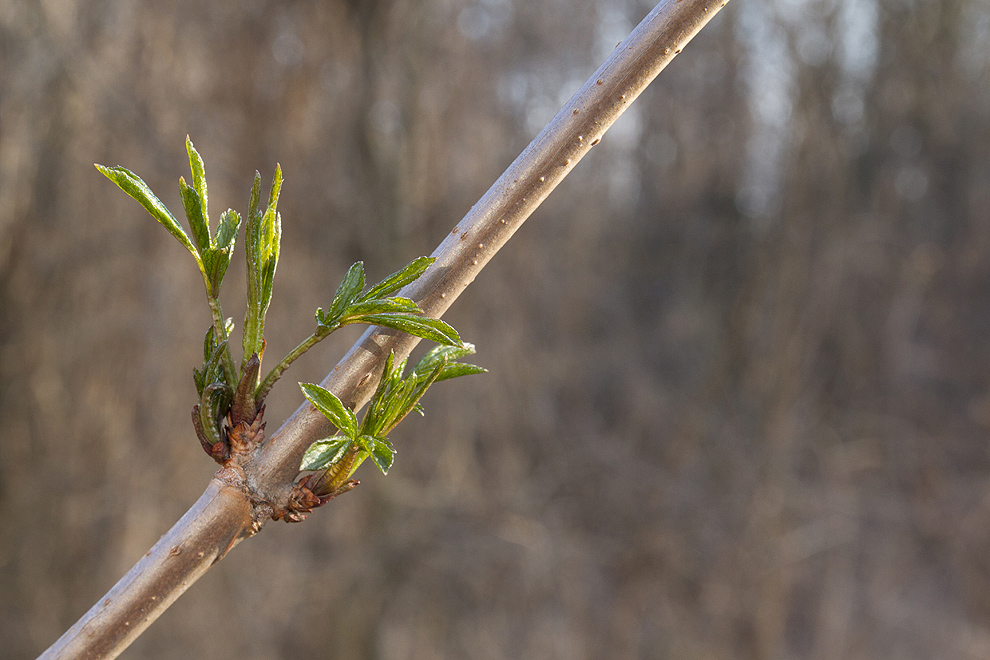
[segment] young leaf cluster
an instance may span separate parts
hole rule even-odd
[[[324,489],[331,492],[343,483],[365,459],[370,457],[383,473],[387,474],[394,461],[395,448],[387,438],[387,434],[407,415],[414,411],[424,414],[419,401],[431,385],[437,382],[461,376],[487,372],[482,367],[455,361],[474,352],[474,346],[466,343],[459,346],[445,345],[437,346],[425,355],[408,376],[404,376],[406,360],[394,364],[394,353],[387,359],[381,378],[360,426],[354,413],[331,392],[315,384],[303,383],[300,386],[306,398],[335,425],[339,432],[334,436],[314,442],[302,457],[301,471],[326,471],[330,478],[325,480]]]
[[[271,301],[274,276],[280,252],[281,218],[276,208],[282,183],[281,169],[277,164],[267,207],[262,213],[259,208],[261,177],[256,173],[250,196],[247,226],[245,230],[245,249],[247,260],[247,300],[244,324],[242,367],[252,355],[264,356],[264,322]]]
[[[242,224],[241,214],[229,209],[221,215],[214,234],[211,228],[208,210],[208,191],[203,160],[187,136],[186,147],[190,165],[191,185],[181,176],[178,189],[189,226],[188,232],[141,178],[124,167],[95,167],[137,201],[191,253],[203,278],[213,322],[205,335],[202,366],[193,372],[199,401],[193,408],[193,424],[205,451],[222,464],[231,458],[233,451],[249,451],[263,440],[262,416],[266,397],[277,380],[293,361],[341,326],[358,323],[381,325],[431,340],[457,351],[465,350],[460,337],[452,327],[442,321],[425,317],[413,300],[395,295],[401,288],[419,278],[434,260],[423,256],[365,291],[364,265],[359,261],[350,268],[327,310],[316,310],[317,330],[293,350],[262,379],[261,364],[265,349],[265,319],[272,299],[273,283],[280,253],[281,217],[276,208],[283,181],[280,166],[276,168],[266,207],[261,208],[261,176],[256,172],[250,195],[244,230],[247,282],[247,299],[242,338],[242,357],[239,369],[235,367],[230,348],[233,321],[223,315],[219,295]],[[349,446],[362,447],[385,471],[391,463],[391,446],[376,434],[354,432]]]
[[[378,325],[392,328],[446,345],[460,345],[460,338],[451,326],[441,320],[421,316],[419,309],[411,299],[392,295],[406,285],[414,281],[434,262],[435,258],[421,257],[364,292],[365,275],[362,261],[352,265],[340,286],[328,310],[318,308],[316,312],[317,333],[327,334],[345,325],[356,323]]]
[[[141,178],[122,166],[108,167],[97,164],[96,168],[137,201],[191,253],[202,275],[211,312],[213,323],[207,335],[203,366],[195,375],[197,390],[201,398],[215,395],[223,387],[233,393],[239,380],[230,354],[228,339],[232,326],[230,320],[224,318],[219,300],[219,292],[232,257],[241,223],[241,216],[231,208],[221,215],[215,234],[211,231],[208,209],[208,190],[203,160],[187,135],[186,145],[193,185],[188,185],[184,177],[179,177],[179,193],[190,229],[188,233]]]
[[[337,290],[328,309],[318,308],[315,314],[317,326],[313,334],[301,343],[269,373],[259,387],[259,395],[264,396],[293,361],[311,347],[344,325],[357,324],[377,325],[396,329],[440,344],[458,347],[462,346],[461,338],[453,327],[441,320],[423,316],[418,306],[410,299],[394,295],[403,287],[417,279],[436,259],[428,257],[418,257],[400,270],[365,290],[365,273],[362,261],[351,266]]]
[[[224,369],[223,355],[229,353],[226,339],[218,341],[214,328],[211,325],[204,340],[204,362],[201,369],[194,369],[194,380],[199,398],[199,403],[193,408],[193,423],[201,442],[211,455],[215,446],[222,442],[223,421],[229,411],[233,398],[234,390],[230,385]],[[233,323],[229,318],[224,325],[228,336],[233,329]]]

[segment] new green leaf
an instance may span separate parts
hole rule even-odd
[[[208,222],[205,209],[200,196],[196,190],[188,186],[184,178],[179,177],[180,195],[186,215],[188,221],[192,230],[192,237],[201,253],[211,247],[211,242]]]
[[[365,284],[365,275],[363,262],[358,261],[351,266],[338,288],[329,308],[324,314],[317,313],[317,320],[321,325],[330,326],[336,323],[347,307],[351,305],[360,293]]]
[[[205,168],[203,160],[194,147],[190,138],[187,134],[186,141],[186,147],[189,158],[191,171],[193,182],[193,187],[197,193],[201,203],[204,218],[208,218],[208,194],[205,173]]]
[[[342,434],[353,439],[357,434],[357,420],[355,414],[348,408],[331,392],[315,384],[301,383],[300,386],[306,398],[340,430]]]
[[[404,268],[386,278],[381,282],[370,289],[360,298],[358,302],[387,297],[398,291],[406,285],[414,281],[434,262],[436,258],[426,257],[419,257],[411,262]]]
[[[387,475],[388,471],[393,463],[395,451],[391,444],[384,440],[375,439],[373,450],[371,452],[371,458],[380,469],[384,475]]]
[[[385,314],[370,314],[348,318],[345,323],[363,323],[393,328],[412,335],[442,344],[459,346],[463,343],[455,329],[441,320],[409,313],[387,313]]]
[[[396,313],[415,314],[420,313],[420,308],[411,300],[407,298],[393,297],[394,298],[376,299],[356,303],[347,307],[342,315],[345,319],[351,317],[363,317],[372,314],[392,314]]]
[[[162,202],[154,194],[144,181],[131,171],[121,166],[107,167],[97,164],[96,168],[108,178],[115,183],[126,193],[138,202],[184,246],[200,263],[200,257],[190,238]]]
[[[337,435],[330,438],[314,442],[307,450],[303,457],[300,469],[312,471],[326,469],[340,460],[352,446],[352,439],[343,436]]]

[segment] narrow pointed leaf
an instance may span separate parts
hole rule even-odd
[[[204,428],[211,437],[219,436],[218,428],[221,420],[226,414],[232,398],[232,391],[224,383],[212,383],[204,389],[201,399],[199,414]]]
[[[201,253],[211,247],[211,242],[208,222],[201,198],[195,189],[187,185],[183,177],[179,177],[180,195],[188,222],[192,231],[192,237]]]
[[[218,383],[225,384],[232,392],[235,385],[236,384],[227,380],[227,373],[224,367],[223,357],[227,350],[227,341],[225,340],[213,346],[213,351],[205,361],[202,370],[204,384]]]
[[[279,163],[276,165],[272,187],[271,189],[266,214],[270,213],[274,215],[276,211],[277,204],[283,179]]]
[[[365,316],[371,314],[387,314],[392,313],[421,314],[421,310],[411,299],[396,297],[395,298],[375,299],[356,303],[346,308],[343,312],[342,317],[361,316]]]
[[[436,382],[443,370],[447,366],[445,363],[436,365],[432,371],[425,374],[414,372],[408,380],[416,385],[409,399],[410,399],[406,413],[411,410],[413,405],[422,397],[430,386]]]
[[[278,255],[278,240],[280,236],[280,219],[271,204],[263,217],[259,214],[258,205],[260,190],[260,176],[257,172],[252,190],[248,216],[244,233],[244,243],[246,260],[247,296],[242,345],[243,356],[248,356],[254,353],[262,354],[264,342],[264,319],[270,300],[272,282]],[[276,202],[281,179],[280,172],[277,168],[275,180],[272,187],[272,200]]]
[[[442,344],[459,346],[462,342],[456,330],[446,323],[438,319],[403,313],[373,314],[348,318],[345,323],[365,323],[371,325],[378,325],[395,329]]]
[[[121,166],[107,167],[97,164],[97,169],[138,202],[188,250],[200,261],[199,255],[190,238],[161,201],[154,194],[144,181],[134,173]]]
[[[401,377],[402,365],[397,369],[393,369],[394,352],[390,351],[388,355],[376,390],[369,403],[362,424],[362,428],[365,433],[373,433],[373,429],[381,427],[381,420],[384,414],[388,393],[393,388],[397,375]]]
[[[323,470],[338,462],[347,452],[352,444],[352,439],[339,435],[314,442],[307,450],[303,456],[301,463],[300,470]]]
[[[215,327],[211,325],[207,331],[204,340],[204,362],[208,362],[214,351],[216,342],[215,333]]]
[[[434,382],[439,382],[463,376],[487,373],[487,369],[476,365],[465,363],[451,363],[444,366],[440,373]]]
[[[426,257],[419,257],[411,262],[404,268],[386,278],[362,295],[358,302],[388,297],[406,285],[414,281],[434,262],[436,258]]]
[[[363,288],[365,283],[365,276],[363,262],[359,261],[351,266],[338,288],[331,304],[320,323],[324,325],[331,325],[337,321],[345,309],[350,306]]]
[[[197,436],[201,443],[204,449],[209,455],[213,455],[212,449],[215,444],[220,441],[220,435],[216,428],[211,425],[204,425],[200,414],[201,406],[197,404],[192,408],[192,419]]]
[[[401,361],[399,365],[395,365],[395,356],[394,351],[390,351],[383,368],[383,374],[382,378],[383,384],[394,377],[397,374],[400,378],[404,369],[405,361]]]
[[[253,219],[258,217],[259,212],[261,177],[260,172],[256,171],[250,195],[248,216],[249,222]]]
[[[473,344],[467,343],[458,346],[442,345],[434,347],[423,356],[414,369],[416,373],[427,373],[433,370],[439,362],[451,363],[455,360],[475,353],[475,348]]]
[[[389,425],[385,430],[386,434],[412,411],[419,408],[422,415],[422,409],[419,402],[431,385],[437,380],[445,365],[439,363],[429,374],[418,374],[414,371],[406,382],[413,386],[404,394],[401,405],[393,415]]]
[[[203,390],[205,386],[205,373],[194,367],[194,382],[197,389],[197,393],[201,398]]]
[[[193,186],[199,197],[201,204],[203,217],[208,219],[208,194],[205,173],[205,167],[202,159],[194,147],[192,142],[187,134],[186,143],[187,152],[189,157],[191,174],[192,174]],[[205,245],[209,243],[208,239],[203,244]]]
[[[274,277],[277,265],[277,258],[273,257],[266,262],[262,271],[261,308],[262,315],[266,314],[270,305],[272,294]]]
[[[193,407],[193,420],[194,428],[202,444],[208,453],[212,453],[212,446],[221,441],[221,437],[216,425],[210,422],[207,415],[202,414],[203,409],[200,404]],[[204,417],[208,418],[204,422]]]
[[[347,438],[354,438],[357,434],[357,420],[355,414],[349,409],[331,392],[315,384],[301,383],[300,385],[305,397],[341,431]]]

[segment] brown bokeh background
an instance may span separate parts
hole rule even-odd
[[[123,657],[138,658],[563,659],[604,658],[984,658],[990,655],[990,96],[990,20],[984,0],[734,0],[680,55],[491,264],[446,317],[480,348],[476,360],[492,373],[437,387],[426,398],[427,415],[397,429],[398,461],[387,479],[363,467],[363,485],[299,525],[271,524],[194,585]],[[0,9],[0,658],[33,658],[88,609],[197,498],[214,470],[191,430],[192,377],[209,317],[192,259],[143,210],[95,171],[93,161],[136,170],[176,212],[187,132],[206,159],[213,219],[229,206],[243,211],[255,168],[269,181],[276,161],[283,166],[284,245],[268,327],[269,355],[283,353],[304,337],[350,263],[361,258],[376,278],[431,250],[651,5],[640,0],[344,0],[273,2],[263,0],[2,0]],[[294,381],[321,379],[356,334],[342,333],[292,369],[267,409],[273,426],[301,403]],[[226,282],[225,312],[241,321],[243,265],[237,258]]]

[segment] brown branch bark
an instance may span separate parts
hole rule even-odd
[[[439,317],[585,154],[599,142],[609,127],[728,0],[666,0],[657,5],[548,124],[434,251],[435,264],[403,292],[433,317]],[[198,501],[114,587],[40,657],[47,659],[115,658],[182,593],[238,542],[258,532],[274,512],[286,509],[302,454],[312,441],[330,434],[329,421],[304,403],[240,469],[220,469]],[[354,345],[321,384],[356,409],[367,402],[388,351],[405,358],[419,339],[373,326]]]

